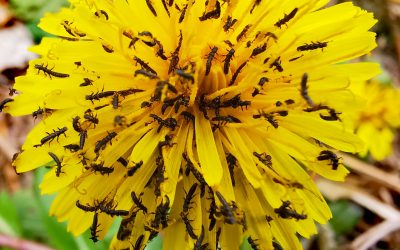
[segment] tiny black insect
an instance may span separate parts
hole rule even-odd
[[[174,136],[169,135],[165,135],[164,140],[165,141],[161,141],[158,143],[158,147],[161,154],[162,150],[162,148],[168,146],[166,147],[171,147],[177,143],[172,143],[173,137]]]
[[[85,142],[87,138],[87,132],[86,130],[82,130],[80,133],[80,143],[79,145],[80,149],[83,149]]]
[[[156,208],[154,220],[152,221],[151,226],[154,228],[159,228],[160,223],[164,229],[166,227],[168,226],[168,215],[170,208],[170,201],[169,197],[165,195],[166,196],[164,196],[166,200],[165,203],[162,203]]]
[[[220,246],[219,245],[220,242],[219,241],[222,230],[221,227],[219,227],[216,233],[216,248],[217,250],[221,250]]]
[[[113,108],[114,109],[118,109],[120,107],[119,102],[120,101],[119,98],[119,94],[117,93],[116,92],[113,96],[112,102]]]
[[[188,219],[188,213],[182,212],[180,214],[183,222],[184,222],[186,229],[186,230],[188,234],[192,239],[197,240],[198,238],[196,234],[195,235],[194,230],[191,224],[190,225],[191,220]]]
[[[137,41],[141,40],[140,39],[136,37],[133,37],[130,42],[128,46],[128,48],[132,48],[132,46],[135,50],[135,45]]]
[[[49,109],[43,108],[43,109],[39,107],[38,110],[34,111],[32,114],[32,115],[35,119],[39,116],[45,114],[50,114],[55,110]],[[0,106],[1,108],[1,104]]]
[[[196,183],[194,183],[189,190],[184,199],[183,208],[183,212],[186,213],[189,211],[190,207],[191,203],[192,205],[192,200],[195,194],[196,189],[198,184]]]
[[[230,175],[231,179],[232,185],[235,186],[235,184],[234,169],[237,165],[237,160],[235,156],[230,153],[226,155],[226,162],[227,160]]]
[[[143,165],[143,161],[141,161],[137,163],[132,167],[128,168],[127,175],[127,176],[131,177],[129,176],[133,176],[136,171]]]
[[[253,155],[257,157],[258,160],[266,166],[268,167],[272,167],[272,157],[264,152],[262,153],[253,152]]]
[[[104,149],[109,142],[110,142],[111,145],[111,140],[118,135],[117,134],[116,132],[110,132],[112,133],[108,133],[108,135],[102,139],[96,142],[95,148],[94,151],[97,155],[98,154],[100,150]]]
[[[159,124],[157,131],[158,134],[164,126],[168,128],[172,129],[173,132],[178,124],[176,119],[171,117],[170,118],[166,118],[165,120],[158,116],[154,114],[150,114],[150,117],[157,121]]]
[[[208,245],[208,243],[202,244],[202,243],[204,239],[204,226],[202,226],[201,234],[200,235],[195,243],[194,248],[194,250],[203,250],[207,249]]]
[[[90,168],[93,172],[97,173],[97,172],[101,174],[102,175],[108,174],[107,175],[111,174],[114,170],[114,168],[112,167],[104,167],[103,162],[98,164],[95,163],[91,164],[91,168]]]
[[[323,48],[326,48],[328,44],[328,42],[312,42],[309,44],[305,44],[301,46],[297,47],[297,51],[302,51],[321,49],[320,48],[323,50]]]
[[[236,222],[236,220],[233,214],[232,208],[231,207],[226,200],[219,191],[216,191],[215,193],[217,197],[220,201],[222,205],[222,206],[220,209],[222,214],[223,214],[225,218],[225,222],[229,224],[235,224]]]
[[[235,23],[239,20],[235,19],[234,19],[230,16],[228,16],[226,21],[223,27],[224,31],[226,32],[235,25]]]
[[[228,46],[232,48],[234,46],[233,43],[228,40],[224,40],[224,43],[228,45]]]
[[[114,126],[125,126],[127,122],[127,118],[125,116],[117,115],[114,118]]]
[[[97,205],[93,206],[91,206],[88,204],[85,205],[81,204],[79,200],[77,200],[76,203],[76,207],[77,207],[86,212],[94,212],[98,210],[99,209]]]
[[[183,116],[186,121],[193,121],[195,120],[195,116],[191,113],[188,111],[183,111],[179,114]]]
[[[103,105],[94,107],[95,110],[99,110],[105,107],[109,106],[109,104],[105,104]]]
[[[247,239],[248,243],[249,243],[253,250],[257,250],[259,249],[258,246],[259,245],[254,242],[258,240],[254,240],[249,236]]]
[[[278,21],[273,25],[277,26],[275,27],[282,28],[280,27],[286,24],[292,19],[293,19],[298,11],[298,8],[294,8],[289,14],[285,14],[283,18]]]
[[[124,218],[121,222],[120,226],[117,233],[117,239],[121,241],[125,240],[130,236],[132,232],[133,226],[137,213],[132,213],[128,218]]]
[[[301,92],[300,90],[301,95],[306,101],[309,106],[314,106],[314,103],[308,94],[308,88],[307,84],[308,80],[308,74],[306,73],[304,73],[301,80]]]
[[[102,10],[98,10],[100,11],[96,11],[95,14],[96,17],[100,17],[100,15],[103,15],[106,19],[107,21],[109,18],[109,17],[106,11]]]
[[[278,58],[274,59],[276,60],[270,64],[270,68],[274,67],[274,70],[278,70],[278,72],[283,72],[284,69],[283,68],[281,64],[281,60],[279,56]]]
[[[105,91],[101,92],[97,92],[97,93],[92,92],[92,94],[88,95],[86,95],[85,99],[91,101],[93,103],[94,100],[100,100],[102,98],[108,97],[114,95],[115,91]]]
[[[322,151],[321,151],[319,156],[317,158],[318,161],[328,160],[332,161],[331,162],[330,166],[331,165],[333,170],[337,170],[337,169],[339,165],[339,160],[340,158],[333,152],[329,150],[324,150]]]
[[[258,114],[254,115],[253,116],[254,119],[258,119],[262,117],[266,118],[267,122],[268,121],[276,130],[279,126],[278,122],[274,119],[274,114],[272,113],[266,113],[262,111]]]
[[[148,63],[145,62],[141,59],[136,56],[135,55],[133,59],[136,63],[140,64],[141,67],[147,71],[155,75],[157,75],[157,73],[154,69],[150,67]]]
[[[115,205],[114,207],[112,203],[112,202],[106,204],[100,203],[99,206],[100,211],[101,211],[111,216],[111,217],[116,216],[127,216],[129,215],[129,211],[125,210],[117,210]]]
[[[250,11],[250,14],[252,14],[252,13],[256,7],[257,6],[261,3],[261,0],[254,0],[253,6],[252,7]]]
[[[148,77],[150,79],[156,79],[160,78],[156,75],[144,69],[138,69],[140,70],[136,70],[134,74],[135,78],[138,75],[142,75]]]
[[[58,128],[58,130],[53,130],[53,132],[51,133],[46,132],[47,134],[47,136],[43,137],[41,140],[41,144],[35,145],[35,147],[41,146],[47,142],[52,142],[56,137],[58,142],[58,140],[59,136],[63,134],[66,138],[65,132],[67,131],[67,127],[63,127],[62,129]]]
[[[115,92],[118,94],[122,96],[122,97],[126,97],[126,96],[142,92],[146,91],[142,89],[130,88],[128,89],[122,90]]]
[[[296,102],[292,99],[288,99],[284,101],[286,102],[285,103],[288,105],[294,104]]]
[[[267,77],[264,77],[260,78],[258,85],[262,88],[266,82],[269,82],[269,79]]]
[[[241,107],[242,111],[243,109],[244,106],[247,109],[248,106],[251,105],[251,101],[245,101],[241,100],[240,95],[241,94],[238,94],[233,97],[233,98],[226,100],[222,102],[221,107],[229,107],[236,108]]]
[[[182,9],[178,22],[181,23],[182,23],[183,19],[184,20],[188,6],[190,5],[186,4],[184,8]]]
[[[156,44],[158,47],[156,54],[156,56],[160,57],[161,59],[166,60],[168,59],[166,55],[165,54],[164,48],[160,41],[155,38],[153,39]]]
[[[274,209],[274,212],[278,214],[279,216],[280,217],[284,219],[289,219],[293,218],[297,220],[302,220],[307,219],[307,215],[305,214],[300,214],[298,213],[290,207],[291,203],[290,201],[283,201],[281,206],[278,208]]]
[[[77,116],[73,118],[73,120],[72,124],[75,131],[79,133],[82,132],[82,129],[79,122],[80,118],[81,117]]]
[[[207,57],[206,69],[205,73],[206,77],[210,72],[212,64],[212,60],[213,60],[218,50],[218,47],[214,46],[211,50],[208,56]]]
[[[227,116],[217,116],[212,118],[212,121],[216,121],[224,123],[241,123],[241,121],[237,118],[233,116],[229,115]]]
[[[143,32],[139,32],[138,35],[141,36],[146,36],[150,38],[153,38],[153,36],[151,32],[149,31],[141,31]]]
[[[147,214],[147,208],[143,203],[141,198],[139,198],[143,195],[143,191],[138,197],[135,192],[131,192],[131,197],[136,206],[139,210],[143,211],[143,213]]]
[[[108,53],[113,53],[114,51],[113,46],[108,44],[102,44],[103,49]]]
[[[151,0],[146,0],[146,3],[149,9],[155,17],[157,17],[157,13],[155,9]]]
[[[207,185],[207,184],[203,176],[194,166],[194,165],[189,158],[186,153],[183,153],[182,156],[187,163],[185,173],[187,177],[191,171],[193,175],[197,180],[200,184],[200,187],[201,191],[200,196],[203,197],[205,193],[205,188]]]
[[[2,112],[5,107],[6,104],[14,101],[14,100],[10,98],[7,98],[3,100],[0,102],[0,112]]]
[[[241,71],[247,64],[247,61],[246,61],[242,63],[237,69],[233,75],[230,81],[229,86],[232,86],[235,82]]]
[[[267,48],[267,44],[265,42],[264,44],[258,47],[254,48],[250,57],[252,58],[266,51]]]
[[[321,118],[322,119],[328,121],[337,121],[337,120],[341,121],[341,119],[337,116],[342,113],[338,112],[337,113],[334,109],[330,108],[329,109],[329,115],[327,115],[319,114]]]
[[[217,207],[216,205],[213,191],[210,189],[209,188],[211,196],[209,199],[211,199],[211,201],[209,211],[209,216],[210,222],[208,230],[211,231],[212,231],[215,226],[217,221],[215,217],[215,216],[217,212]]]
[[[273,239],[272,243],[274,250],[284,250],[282,246],[277,242],[274,240]]]
[[[183,38],[182,31],[180,31],[179,41],[177,46],[173,53],[172,53],[171,57],[170,64],[168,72],[168,74],[170,74],[175,71],[179,63],[179,55],[182,44]]]
[[[291,58],[290,57],[289,62],[292,62],[297,60],[301,58],[302,57],[304,56],[302,55],[297,57]]]
[[[237,41],[238,42],[242,40],[246,35],[246,34],[248,31],[252,26],[253,25],[249,24],[247,25],[246,25],[239,35],[238,35],[236,39]]]
[[[93,85],[93,80],[92,80],[88,78],[84,78],[84,82],[80,84],[80,87],[83,87]]]
[[[276,111],[277,115],[278,113],[279,115],[284,117],[288,115],[288,111],[286,110],[282,110],[280,111]]]
[[[228,74],[230,66],[230,63],[234,55],[235,51],[233,48],[232,48],[225,57],[224,62],[224,73],[227,74]]]
[[[193,74],[189,73],[188,73],[183,70],[178,69],[178,70],[175,71],[176,74],[185,79],[192,82],[193,83],[194,83],[195,79]]]
[[[73,63],[78,67],[76,68],[78,68],[82,66],[82,63],[79,61]]]
[[[17,90],[13,88],[9,87],[9,96],[12,96],[17,93]]]
[[[76,152],[80,150],[81,149],[79,145],[77,144],[70,144],[63,146],[64,148],[70,150],[72,152]]]
[[[144,237],[144,234],[143,234],[139,236],[135,243],[134,250],[140,250],[142,245],[142,243],[144,239],[145,235]]]
[[[48,67],[43,65],[45,64],[40,65],[36,64],[34,66],[37,70],[38,68],[38,74],[42,70],[46,77],[48,75],[51,79],[51,76],[59,78],[66,78],[70,76],[69,74],[66,74],[53,71],[53,67],[52,69],[46,68]]]
[[[66,20],[65,20],[60,24],[62,24],[67,33],[68,33],[72,36],[77,37],[75,36],[81,37],[85,37],[86,35],[85,33],[77,31],[75,28],[73,31],[70,25],[73,23]]]
[[[166,0],[162,0],[163,6],[165,10],[166,11],[168,16],[170,17],[170,15],[169,8],[168,8]]]
[[[208,12],[202,13],[204,14],[200,17],[199,18],[200,21],[205,21],[209,19],[218,19],[220,17],[221,11],[221,6],[218,0],[217,0],[215,5],[215,9],[212,10]]]
[[[62,165],[60,159],[53,153],[52,152],[48,152],[48,153],[52,159],[53,159],[56,164],[57,168],[56,169],[56,176],[59,177],[61,173],[64,173],[61,171]]]
[[[147,101],[145,101],[141,103],[141,108],[150,107],[151,107],[152,103]]]
[[[94,128],[99,122],[99,121],[97,117],[97,115],[93,114],[90,109],[89,109],[85,111],[84,118],[87,122],[88,121],[94,125]]]
[[[128,163],[127,160],[122,157],[120,157],[116,160],[123,165],[125,167],[127,167]]]
[[[254,91],[252,93],[252,97],[254,97],[260,94],[261,94],[260,91],[260,89],[258,88],[254,88]]]
[[[98,240],[98,236],[99,237],[97,234],[99,231],[97,229],[99,225],[98,222],[98,213],[95,213],[94,215],[92,224],[90,228],[91,234],[90,240],[91,239],[95,244]]]

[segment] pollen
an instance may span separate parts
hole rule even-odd
[[[118,0],[110,1],[88,0],[70,0],[72,5],[56,14],[47,14],[38,26],[54,35],[31,49],[41,57],[32,60],[26,76],[18,78],[14,87],[19,94],[0,103],[2,110],[13,115],[30,115],[41,120],[29,134],[22,149],[13,162],[18,172],[26,172],[42,166],[51,167],[40,186],[43,194],[58,193],[49,212],[61,221],[68,220],[68,229],[77,236],[89,228],[93,242],[103,239],[116,217],[122,217],[118,232],[113,239],[111,249],[143,249],[150,240],[162,232],[164,249],[237,249],[244,239],[255,249],[302,249],[297,234],[307,238],[316,233],[315,223],[326,223],[331,216],[330,210],[311,178],[317,175],[341,182],[348,172],[343,165],[337,151],[354,152],[362,150],[362,144],[346,121],[345,111],[353,107],[356,99],[348,87],[353,81],[371,78],[380,70],[374,63],[342,63],[369,53],[375,46],[375,34],[368,31],[376,22],[370,14],[347,2],[324,9],[327,0],[256,0],[252,1],[190,0]]]

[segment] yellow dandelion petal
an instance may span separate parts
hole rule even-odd
[[[297,234],[307,238],[316,233],[315,222],[326,223],[332,216],[326,203],[311,178],[314,174],[342,182],[348,172],[344,167],[337,151],[356,152],[363,149],[363,144],[353,132],[355,122],[352,118],[353,110],[359,110],[363,102],[349,87],[355,82],[366,81],[380,71],[374,63],[343,63],[368,53],[376,46],[374,33],[367,31],[376,23],[371,14],[347,2],[326,8],[327,0],[220,1],[152,0],[128,1],[71,0],[71,6],[55,14],[47,14],[38,26],[54,35],[31,49],[41,57],[30,62],[27,75],[18,78],[14,87],[19,95],[1,102],[1,109],[13,115],[32,115],[38,124],[29,134],[19,154],[15,155],[13,164],[20,173],[44,166],[51,168],[40,185],[43,194],[58,193],[49,212],[61,221],[68,221],[68,229],[76,236],[88,229],[94,242],[102,239],[116,217],[123,217],[118,230],[111,243],[110,249],[143,249],[157,234],[163,234],[164,249],[237,249],[244,239],[257,249],[302,249]],[[387,121],[399,125],[394,114],[387,114]],[[382,107],[377,107],[370,111],[377,114]],[[372,130],[360,127],[359,132]],[[385,131],[385,139],[391,136]]]

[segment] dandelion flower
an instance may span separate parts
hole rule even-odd
[[[30,133],[14,163],[20,173],[42,166],[52,167],[40,185],[43,194],[58,192],[50,212],[62,221],[69,220],[68,229],[77,235],[90,228],[93,241],[102,239],[115,218],[123,217],[111,247],[117,249],[143,249],[147,242],[162,231],[164,249],[237,249],[245,238],[254,248],[269,249],[280,247],[287,249],[301,249],[297,234],[306,237],[316,233],[315,222],[324,223],[331,217],[330,211],[310,176],[319,175],[334,180],[343,180],[347,173],[335,151],[353,152],[362,149],[361,141],[343,123],[340,115],[353,104],[355,97],[347,88],[353,80],[365,80],[375,75],[379,69],[372,63],[342,63],[370,52],[375,46],[375,34],[368,31],[376,22],[370,14],[348,3],[325,8],[327,0],[220,1],[216,0],[176,1],[139,0],[83,1],[71,0],[71,8],[62,9],[60,13],[45,16],[39,26],[56,37],[43,39],[42,44],[31,49],[42,57],[32,60],[26,76],[18,78],[15,87],[20,94],[2,106],[11,115],[31,115],[44,118]]]
[[[355,123],[356,133],[365,143],[365,150],[359,153],[364,157],[369,151],[375,160],[382,160],[387,157],[392,153],[392,144],[395,136],[394,129],[400,127],[400,111],[398,108],[400,104],[400,91],[392,86],[390,85],[384,85],[376,80],[371,81],[364,81],[355,83],[351,85],[351,90],[357,95],[363,98],[366,102],[365,107],[352,113],[352,117]]]

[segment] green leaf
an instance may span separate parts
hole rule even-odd
[[[158,236],[153,239],[152,240],[146,247],[145,249],[148,250],[161,250],[162,248],[162,239],[159,234]]]
[[[330,203],[330,207],[332,211],[333,217],[330,221],[331,227],[335,231],[337,235],[342,235],[351,232],[358,223],[361,218],[363,214],[363,210],[358,206],[353,203],[343,200]]]
[[[37,21],[47,12],[53,12],[58,11],[60,7],[64,6],[68,6],[68,0],[50,0],[52,1],[44,0],[10,0],[10,5],[11,9],[14,13],[15,16],[24,21]]]
[[[43,167],[36,170],[35,172],[33,184],[34,195],[38,202],[39,216],[43,223],[44,227],[46,231],[46,235],[48,238],[48,243],[55,248],[60,250],[79,249],[75,239],[68,231],[67,233],[67,227],[66,223],[57,222],[56,218],[49,216],[49,210],[52,203],[54,199],[54,195],[40,195],[39,183],[42,181],[44,176],[49,170]]]
[[[23,234],[24,238],[42,241],[46,241],[46,231],[43,224],[42,220],[40,219],[40,215],[39,202],[35,199],[32,191],[28,190],[21,190],[15,193],[13,197],[14,204],[15,204],[17,209],[18,215],[20,219],[23,230]]]
[[[0,195],[0,232],[8,235],[15,236],[21,236],[22,234],[22,228],[20,219],[18,214],[17,209],[13,201],[9,195],[5,192],[1,192]]]
[[[242,250],[252,250],[252,248],[248,242],[246,236],[245,238],[244,236],[243,241],[239,249]]]

